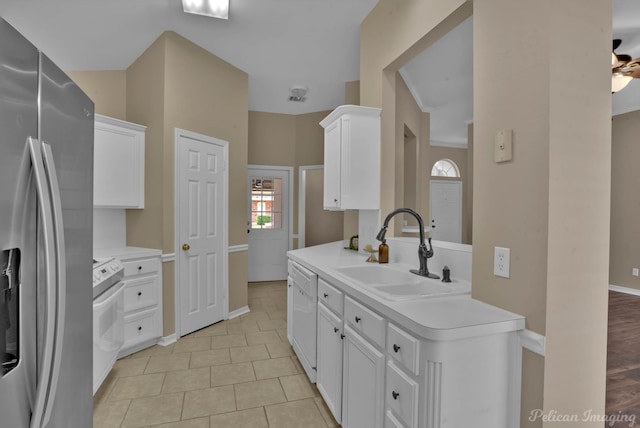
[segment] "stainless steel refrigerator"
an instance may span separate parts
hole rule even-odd
[[[0,428],[32,427],[83,428],[92,427],[92,268],[93,132],[94,104],[57,66],[0,17],[0,364]]]

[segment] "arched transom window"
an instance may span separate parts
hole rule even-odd
[[[460,177],[459,170],[456,164],[452,160],[448,159],[441,159],[434,163],[431,173],[431,176],[446,177]]]

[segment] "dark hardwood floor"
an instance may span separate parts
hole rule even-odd
[[[609,296],[607,370],[606,415],[635,415],[635,426],[640,426],[640,296],[610,291]],[[620,421],[604,425],[617,427],[630,426],[628,421],[624,422]]]

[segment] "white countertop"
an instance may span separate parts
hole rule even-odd
[[[334,286],[388,318],[395,323],[426,339],[444,341],[521,330],[525,328],[525,318],[521,316],[471,298],[469,294],[461,295],[460,290],[464,289],[465,281],[458,281],[454,278],[453,286],[457,288],[458,294],[451,296],[423,297],[400,301],[392,301],[382,297],[361,284],[343,275],[336,268],[358,265],[366,265],[367,255],[344,249],[343,241],[290,251],[288,257],[314,272]],[[395,263],[388,265],[393,268],[417,268],[418,259],[416,255],[416,266],[408,266]],[[467,283],[469,292],[471,285]]]
[[[93,256],[95,259],[102,258],[113,257],[120,260],[127,260],[137,258],[160,256],[162,251],[158,249],[154,249],[128,246],[124,247],[103,249],[94,249]]]

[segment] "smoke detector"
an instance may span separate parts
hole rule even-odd
[[[290,88],[290,90],[291,95],[289,97],[289,101],[296,102],[304,102],[306,98],[305,97],[306,94],[308,90],[309,89],[303,86],[294,86]]]

